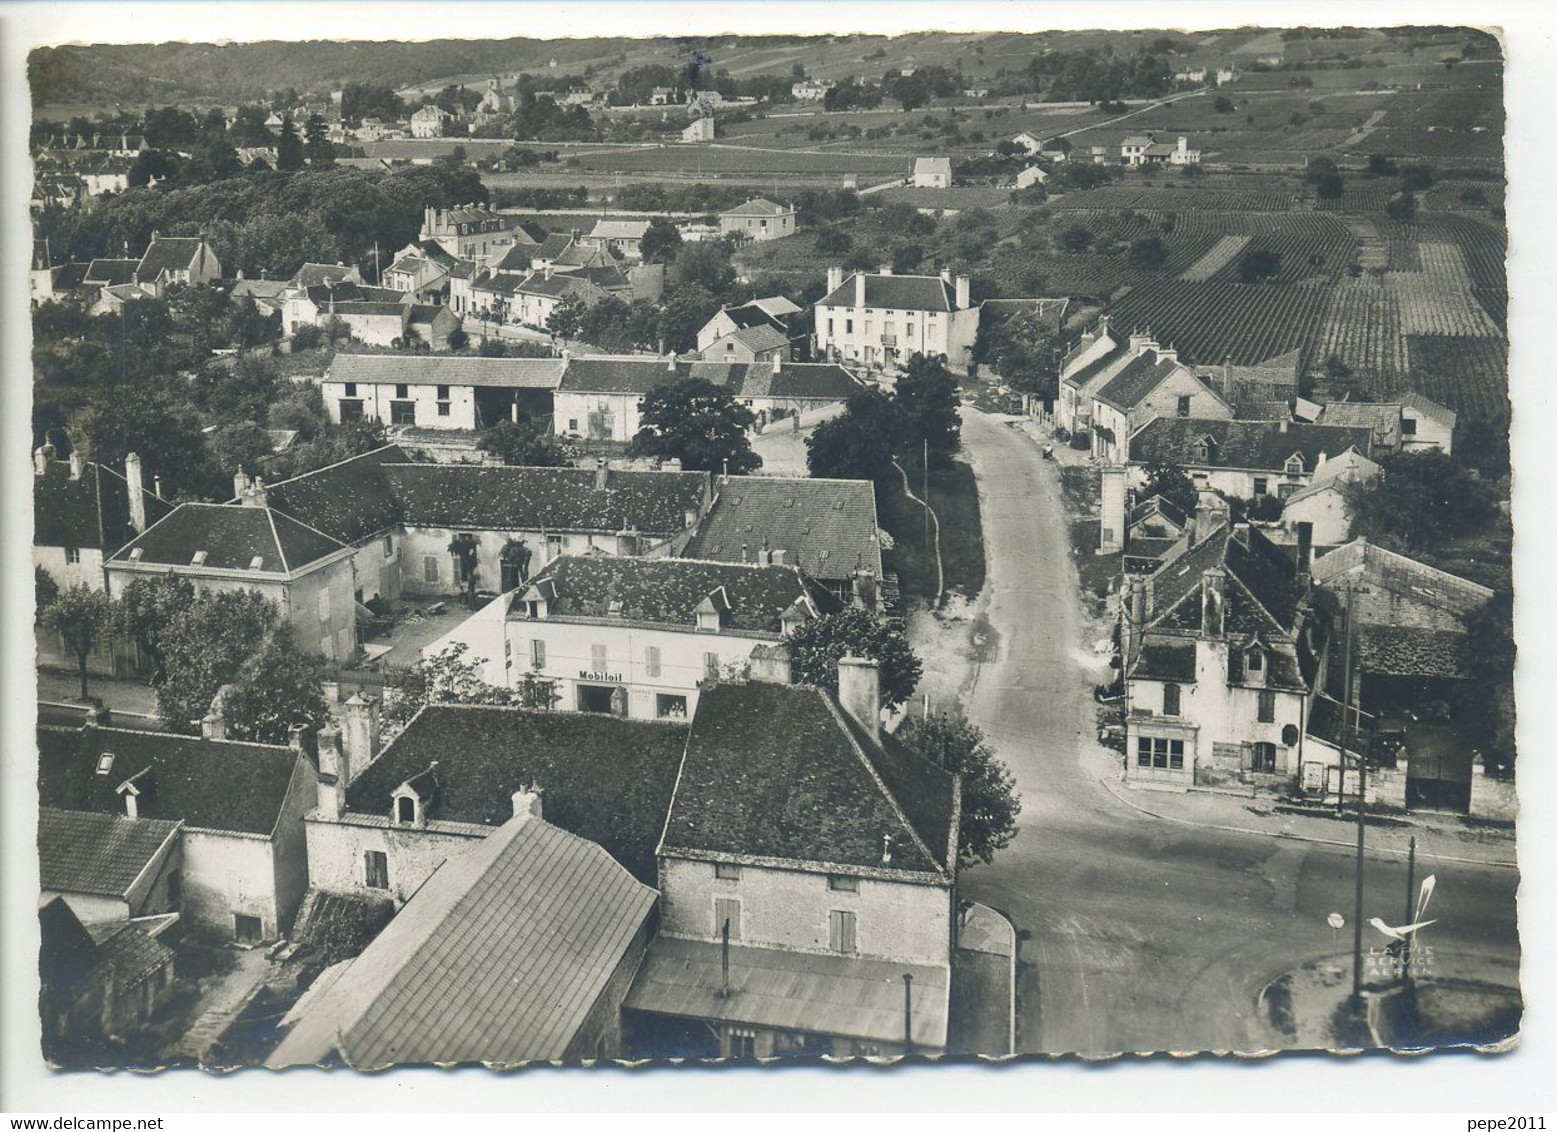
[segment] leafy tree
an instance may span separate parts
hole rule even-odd
[[[1186,515],[1194,515],[1198,499],[1198,490],[1193,482],[1180,466],[1171,463],[1155,462],[1146,467],[1146,481],[1143,488],[1141,498],[1145,499],[1155,495],[1162,496]]]
[[[658,317],[657,333],[667,349],[679,352],[695,348],[698,331],[720,310],[720,300],[705,287],[695,284],[685,284],[678,287],[667,296]]]
[[[98,643],[111,629],[113,610],[112,601],[101,591],[95,590],[78,583],[58,593],[53,602],[43,613],[43,626],[59,633],[70,650],[77,657],[81,701],[88,699],[88,658]]]
[[[329,709],[321,693],[322,670],[320,661],[299,651],[290,625],[279,624],[256,652],[243,663],[225,701],[228,733],[231,737],[252,742],[279,744],[287,741],[291,727],[300,723],[313,731],[330,719]]]
[[[535,426],[534,422],[503,420],[484,430],[477,439],[476,449],[498,456],[506,465],[561,467],[568,464],[567,454],[560,441],[547,429]]]
[[[640,242],[640,255],[645,263],[669,263],[674,260],[682,245],[682,238],[680,232],[673,223],[662,217],[656,217],[651,220]]]
[[[879,663],[882,707],[890,709],[905,703],[913,694],[923,671],[921,662],[901,632],[863,609],[851,608],[806,622],[786,638],[794,681],[827,689],[837,695],[837,662],[847,655],[874,659]]]
[[[1381,474],[1372,481],[1347,484],[1343,489],[1353,517],[1352,537],[1364,537],[1383,546],[1410,554],[1441,546],[1447,542],[1482,531],[1495,514],[1496,496],[1492,488],[1451,456],[1432,450],[1387,455],[1380,460]]]
[[[762,458],[752,451],[748,431],[756,421],[752,411],[734,399],[730,391],[701,378],[686,377],[648,391],[640,415],[643,427],[630,443],[631,455],[680,459],[685,470],[747,474],[762,465]]]
[[[1409,221],[1415,218],[1417,210],[1417,202],[1413,193],[1407,191],[1398,193],[1390,197],[1385,208],[1386,215],[1391,219],[1403,221]]]
[[[1383,154],[1376,153],[1368,155],[1367,168],[1370,175],[1377,176],[1384,176],[1393,174],[1396,170],[1396,164]]]
[[[318,349],[323,343],[323,332],[316,324],[306,323],[294,330],[292,338],[292,347],[295,352],[301,352]]]
[[[1471,687],[1461,699],[1460,711],[1474,727],[1479,739],[1478,746],[1489,768],[1495,772],[1511,773],[1516,760],[1515,735],[1514,674],[1516,655],[1513,614],[1513,596],[1510,590],[1500,589],[1485,605],[1467,615],[1464,622],[1470,646],[1466,651]]]
[[[1010,844],[1018,832],[1016,821],[1022,806],[1011,772],[989,745],[983,732],[960,714],[948,714],[909,718],[897,734],[898,741],[908,750],[961,777],[961,805],[959,831],[959,863],[965,867],[992,861],[996,852]]]
[[[405,112],[405,106],[391,85],[371,83],[348,83],[343,86],[340,110],[342,118],[349,123],[359,124],[365,118],[376,117],[386,121],[395,121],[401,118]]]
[[[1095,235],[1085,225],[1078,223],[1073,223],[1062,232],[1059,239],[1060,247],[1069,254],[1080,254],[1086,252],[1095,242]]]
[[[1235,109],[1235,105],[1230,99],[1225,96],[1218,96],[1213,102],[1213,109],[1218,113],[1232,113]]]
[[[921,264],[925,256],[924,248],[915,243],[899,244],[892,252],[891,259],[891,265],[894,272],[900,274],[910,274]]]
[[[383,719],[386,724],[398,729],[408,723],[425,705],[445,703],[505,705],[513,703],[513,695],[506,689],[486,682],[481,675],[483,661],[467,657],[468,645],[456,641],[431,656],[423,656],[412,665],[398,672],[389,687],[383,706]]]
[[[1240,260],[1238,269],[1240,282],[1247,284],[1259,283],[1279,276],[1281,269],[1281,254],[1271,249],[1258,249],[1247,254]]]
[[[1129,248],[1129,258],[1134,265],[1143,269],[1152,270],[1159,268],[1166,262],[1168,253],[1164,241],[1159,236],[1146,236],[1132,241]]]
[[[672,286],[678,288],[690,285],[700,286],[716,297],[722,296],[735,281],[735,271],[732,265],[728,246],[723,240],[704,240],[682,248],[667,273]]]
[[[219,426],[210,438],[211,451],[223,476],[229,479],[240,470],[253,472],[261,469],[272,453],[271,440],[266,430],[251,421],[239,421],[231,424]]]
[[[275,604],[253,589],[200,593],[159,631],[163,660],[163,678],[157,689],[158,712],[166,725],[175,731],[190,732],[207,713],[218,690],[234,682],[245,662],[263,647],[279,618]]]
[[[456,327],[447,334],[446,341],[450,351],[462,351],[469,345],[469,334],[461,328]]]
[[[304,164],[304,151],[303,144],[298,135],[296,127],[290,115],[285,115],[283,120],[277,145],[277,158],[276,169],[287,172],[303,169]]]
[[[474,606],[479,550],[479,541],[473,533],[458,533],[452,538],[447,547],[448,553],[458,561],[460,579],[465,589],[464,600],[468,606]]]
[[[196,597],[195,587],[188,579],[169,574],[134,579],[122,589],[116,608],[115,632],[135,642],[151,661],[151,684],[160,684],[164,677],[165,655],[164,634],[177,616],[193,604]]]
[[[865,388],[851,394],[843,414],[820,423],[806,439],[808,473],[815,478],[865,479],[885,484],[899,477],[891,460],[902,428],[901,409],[891,398],[875,388]]]
[[[1325,173],[1316,182],[1316,195],[1321,199],[1333,200],[1342,198],[1344,191],[1344,181],[1338,173]]]
[[[44,613],[47,608],[54,604],[60,593],[59,586],[51,574],[41,566],[35,566],[35,623],[42,623]]]
[[[92,391],[75,425],[96,461],[117,466],[131,450],[140,453],[149,471],[161,475],[168,492],[201,495],[216,494],[220,475],[208,453],[200,420],[189,404],[187,387],[181,390],[165,379],[152,384],[121,387],[114,383]]]
[[[582,319],[585,312],[585,304],[577,295],[568,295],[558,302],[548,317],[546,327],[552,333],[564,339],[573,339],[579,336]]]
[[[901,442],[911,460],[919,458],[927,445],[931,466],[946,466],[954,453],[960,449],[960,400],[955,379],[946,368],[943,358],[915,354],[909,361],[894,390],[894,399],[900,410],[903,424]]]
[[[1413,164],[1400,167],[1401,189],[1406,192],[1415,192],[1424,190],[1432,186],[1435,181],[1435,172],[1431,166],[1424,164]]]

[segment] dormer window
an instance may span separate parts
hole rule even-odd
[[[106,775],[110,773],[116,756],[111,752],[106,752],[101,754],[97,762],[96,773],[100,775]]]
[[[1250,649],[1246,656],[1246,666],[1249,672],[1262,672],[1264,668],[1264,660],[1263,653],[1258,648]]]
[[[395,803],[395,819],[397,825],[415,825],[417,821],[417,802],[415,798],[408,795],[403,795],[396,798]]]
[[[263,555],[255,555],[251,560],[248,568],[251,570],[259,570],[263,569],[264,559]]]
[[[204,550],[200,550],[195,552],[190,563],[194,566],[201,566],[205,564],[208,556],[208,552]]]
[[[129,557],[129,561],[134,562],[140,562],[144,553],[143,547],[135,547],[130,552]]]
[[[1286,473],[1291,476],[1301,475],[1305,470],[1303,461],[1300,455],[1295,454],[1286,461],[1285,468]]]
[[[713,611],[700,611],[697,615],[697,627],[699,631],[717,631],[720,627],[718,613]]]

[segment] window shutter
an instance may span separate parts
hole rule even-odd
[[[856,950],[856,921],[853,911],[834,910],[829,912],[829,946],[833,951],[843,954],[854,954]]]
[[[730,939],[732,943],[740,941],[740,904],[738,900],[727,898],[717,898],[715,902],[714,933],[715,938],[722,938],[723,924],[728,921],[730,928]]]

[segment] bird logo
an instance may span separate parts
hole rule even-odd
[[[1393,928],[1378,917],[1373,917],[1367,921],[1373,927],[1390,939],[1399,942],[1405,941],[1415,932],[1436,922],[1436,920],[1419,921],[1411,924]]]

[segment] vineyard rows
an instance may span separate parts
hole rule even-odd
[[[1333,278],[1339,275],[1350,261],[1357,242],[1355,236],[1333,216],[1319,214],[1297,214],[1284,218],[1280,223],[1262,225],[1244,251],[1244,256],[1260,251],[1272,251],[1281,257],[1279,281],[1292,282],[1314,275]],[[1232,283],[1238,279],[1238,266],[1230,263],[1215,279]]]
[[[1286,212],[1295,204],[1292,192],[1186,187],[1168,184],[1161,187],[1144,188],[1135,186],[1115,185],[1069,193],[1055,200],[1054,207],[1059,210],[1123,209],[1186,210],[1257,212]]]
[[[1470,419],[1505,419],[1508,410],[1507,389],[1506,344],[1501,338],[1482,338],[1411,336],[1406,339],[1409,359],[1410,383],[1413,389]]]
[[[1310,357],[1310,367],[1320,367],[1332,355],[1346,364],[1357,377],[1361,386],[1377,396],[1393,395],[1404,388],[1409,371],[1395,298],[1377,278],[1364,276],[1339,280],[1331,289]]]
[[[1464,337],[1499,337],[1499,327],[1475,300],[1468,286],[1458,289],[1428,273],[1415,274],[1393,273],[1384,277],[1384,288],[1397,308],[1401,333],[1407,335],[1430,335]]]
[[[1252,364],[1307,345],[1319,324],[1329,288],[1310,284],[1274,284],[1252,285],[1216,282],[1198,283],[1163,280],[1142,284],[1115,303],[1110,312],[1115,326],[1124,331],[1140,328],[1152,330],[1159,341],[1176,346],[1185,360],[1200,364]]]
[[[1252,237],[1245,235],[1221,236],[1212,247],[1179,275],[1179,279],[1186,282],[1206,282],[1226,267],[1233,264]]]

